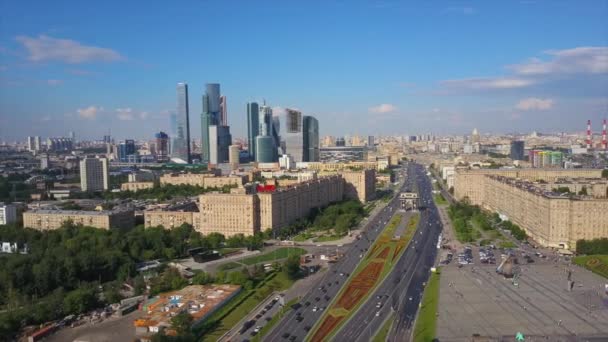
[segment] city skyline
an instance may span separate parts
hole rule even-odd
[[[8,140],[21,140],[26,136],[63,136],[74,130],[82,139],[100,138],[109,131],[118,138],[151,138],[156,131],[170,131],[170,113],[176,111],[174,84],[181,82],[190,84],[191,137],[200,137],[196,116],[203,111],[199,99],[207,82],[221,83],[233,136],[247,137],[246,102],[267,100],[272,103],[275,116],[290,107],[315,116],[322,123],[320,135],[360,134],[365,136],[423,132],[463,134],[475,127],[484,132],[584,131],[584,120],[591,119],[597,132],[602,119],[608,115],[608,37],[603,20],[608,12],[606,2],[556,3],[547,1],[494,4],[472,1],[458,4],[403,4],[392,1],[348,4],[336,2],[286,4],[210,3],[189,5],[189,10],[151,6],[136,9],[148,19],[130,17],[131,4],[121,12],[112,11],[113,5],[98,5],[92,11],[78,2],[60,9],[45,3],[25,21],[18,20],[30,6],[23,3],[3,4],[3,12],[16,14],[5,18],[0,31],[0,136]],[[319,28],[299,28],[295,25],[251,25],[258,15],[319,23]],[[115,34],[117,29],[101,29],[109,16],[116,22],[147,28],[139,34]],[[209,54],[206,49],[189,44],[193,37],[204,35],[221,52]],[[234,13],[208,19],[214,24],[199,28],[194,16],[200,12]],[[147,24],[166,15],[168,22],[161,29]],[[242,54],[255,46],[263,46],[263,54]],[[211,27],[223,27],[212,32]]]

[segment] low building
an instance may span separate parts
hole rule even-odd
[[[170,184],[173,185],[188,185],[199,186],[205,188],[220,188],[226,186],[243,186],[247,180],[246,176],[239,175],[225,176],[217,176],[211,173],[196,174],[190,173],[179,174],[168,174],[161,176],[160,181],[161,186]]]
[[[154,182],[130,182],[126,183],[122,183],[121,186],[121,191],[130,191],[134,192],[145,189],[150,189],[154,188]]]
[[[241,291],[241,287],[237,285],[225,285],[194,285],[188,286],[180,290],[161,294],[151,302],[145,304],[143,308],[145,315],[134,322],[136,336],[143,341],[151,341],[153,335],[162,332],[167,335],[173,336],[177,333],[172,329],[171,319],[181,313],[187,313],[192,316],[192,327],[196,327],[212,314],[221,308],[229,301]]]
[[[135,223],[133,210],[109,211],[87,211],[65,210],[44,210],[34,210],[23,212],[23,226],[40,230],[50,230],[59,228],[67,221],[71,221],[75,224],[80,224],[101,229],[119,228],[126,229],[133,228]]]
[[[184,224],[188,224],[193,226],[197,228],[195,224],[195,217],[198,216],[198,212],[176,211],[144,211],[144,224],[146,228],[161,226],[167,229],[171,229],[177,227],[179,227]]]

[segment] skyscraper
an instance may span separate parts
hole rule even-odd
[[[220,85],[216,83],[208,83],[206,86],[206,91],[202,98],[201,130],[202,139],[201,140],[201,155],[204,162],[210,162],[210,126],[220,125]]]
[[[240,153],[239,146],[237,145],[230,145],[229,150],[229,162],[232,170],[237,170],[239,167],[240,157]]]
[[[106,158],[97,158],[87,157],[80,162],[80,169],[81,187],[82,191],[97,191],[108,190],[108,164]]]
[[[228,125],[227,116],[227,99],[225,95],[221,95],[223,96],[220,96],[220,119],[219,121],[221,125],[226,126]]]
[[[35,146],[35,137],[33,136],[28,136],[27,139],[27,145],[28,151],[32,152],[36,151]]]
[[[256,156],[256,138],[259,134],[259,104],[255,102],[251,102],[247,104],[247,123],[248,145],[248,150],[251,160],[255,160]]]
[[[129,156],[132,156],[136,154],[136,150],[135,141],[130,139],[127,139],[127,140],[120,142],[118,146],[117,157],[118,158],[120,162],[128,162],[129,160]]]
[[[304,149],[303,161],[313,162],[318,161],[320,156],[319,143],[319,127],[318,120],[312,116],[304,116],[303,121],[303,151]]]
[[[231,135],[228,126],[214,125],[209,127],[209,158],[208,163],[216,165],[222,163],[229,162],[229,147],[232,143]]]
[[[513,160],[524,160],[524,141],[512,141],[510,147],[510,158]]]
[[[188,87],[186,83],[177,83],[177,111],[175,115],[175,125],[176,131],[174,137],[173,137],[171,158],[175,161],[181,163],[191,163],[190,148],[189,116]]]
[[[303,130],[302,113],[299,111],[286,108],[286,114],[285,133],[284,135],[286,154],[288,154],[293,158],[295,162],[300,162],[304,161],[304,139]]]
[[[163,162],[168,160],[168,135],[164,132],[161,131],[155,135],[156,143],[156,157],[157,161],[159,161]]]

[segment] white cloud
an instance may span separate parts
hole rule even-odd
[[[145,111],[141,112],[140,111],[139,117],[142,119],[146,119],[148,117],[149,113]]]
[[[520,110],[526,111],[531,110],[548,110],[552,108],[554,103],[554,99],[547,99],[535,98],[531,97],[531,98],[522,99],[517,103],[516,108]]]
[[[77,109],[78,114],[81,118],[86,119],[92,120],[96,118],[97,114],[103,110],[103,107],[90,106],[89,107],[81,109]]]
[[[608,73],[608,47],[578,47],[570,49],[545,51],[545,54],[552,56],[553,60],[545,61],[534,57],[525,63],[509,66],[516,74],[529,76],[538,75],[563,74],[572,74],[576,73],[591,74],[597,74]]]
[[[526,87],[534,84],[535,81],[523,78],[467,78],[469,79],[446,80],[441,82],[441,85],[450,88],[462,88],[474,90],[497,89],[509,89]]]
[[[130,121],[134,119],[133,114],[133,110],[130,108],[120,108],[116,109],[117,114],[117,118],[122,121]]]
[[[46,81],[47,84],[51,86],[54,86],[63,84],[63,80],[50,79]]]
[[[45,35],[39,35],[38,37],[18,36],[15,39],[25,47],[29,54],[28,59],[34,62],[57,61],[73,64],[100,61],[107,62],[116,61],[124,59],[119,53],[111,49],[84,45],[74,40],[53,38]]]
[[[372,113],[376,113],[380,114],[393,112],[397,110],[397,107],[391,104],[380,104],[380,105],[372,107],[369,108],[369,112]]]

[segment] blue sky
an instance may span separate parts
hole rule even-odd
[[[576,131],[585,129],[586,118],[598,123],[608,114],[608,1],[403,1],[106,1],[102,2],[62,1],[0,1],[0,139],[23,139],[26,135],[60,136],[73,129],[79,137],[99,138],[110,130],[115,138],[151,138],[155,131],[169,129],[169,112],[176,109],[175,83],[189,83],[192,136],[200,137],[200,99],[206,82],[219,82],[228,100],[229,122],[235,137],[245,136],[245,102],[265,99],[273,108],[295,107],[320,119],[321,134],[397,134],[431,132],[439,134],[469,132],[476,126],[481,132],[546,131]]]

